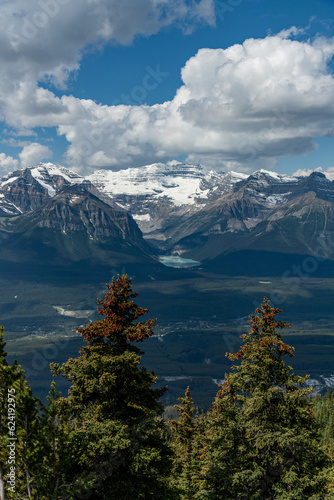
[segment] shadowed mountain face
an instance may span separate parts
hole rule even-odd
[[[6,218],[1,218],[0,235],[0,261],[1,277],[12,276],[32,276],[39,280],[47,276],[51,279],[64,274],[62,270],[66,269],[69,274],[91,276],[88,280],[103,274],[109,268],[120,269],[125,265],[138,266],[158,264],[153,256],[154,252],[143,238],[141,231],[132,217],[110,200],[108,204],[103,201],[106,195],[97,196],[93,193],[100,194],[88,180],[75,185],[64,181],[61,186],[54,184],[55,191],[50,193],[50,188],[43,187],[32,175],[27,168],[21,176],[8,183],[11,187],[6,196],[6,203],[10,198],[21,215],[8,214]],[[6,182],[2,189],[6,192]]]
[[[3,179],[0,184],[0,216],[4,217],[8,216],[21,214],[35,209],[44,204],[50,197],[47,189],[38,182],[31,174],[31,169],[24,169],[26,170],[15,172],[12,176],[7,179]]]
[[[74,185],[65,189],[34,211],[28,214],[24,218],[24,223],[34,225],[40,228],[47,228],[56,230],[65,234],[73,232],[81,232],[87,234],[90,239],[107,237],[112,238],[119,242],[126,241],[141,248],[147,248],[148,246],[142,236],[142,234],[135,222],[127,213],[119,208],[116,209],[105,203],[97,197],[89,192],[83,185]]]
[[[306,178],[286,178],[282,180],[262,172],[258,172],[247,179],[236,184],[233,189],[190,217],[179,220],[177,225],[167,228],[165,234],[170,250],[196,260],[209,260],[228,253],[245,250],[312,255],[317,251],[323,258],[334,259],[334,183],[330,181],[321,173],[314,173]]]
[[[221,262],[227,262],[226,255],[235,255],[227,260],[241,263],[245,251],[252,252],[253,258],[256,252],[279,255],[320,255],[326,259],[334,260],[334,182],[328,180],[323,174],[316,172],[307,177],[293,177],[260,170],[249,176],[233,173],[224,174],[204,173],[200,167],[180,165],[165,166],[158,164],[138,169],[130,169],[120,172],[97,172],[87,179],[57,165],[42,164],[34,168],[27,168],[8,175],[0,181],[1,256],[5,260],[26,261],[30,258],[46,262],[66,265],[71,262],[120,262],[132,261],[157,263],[154,256],[157,251],[180,256],[202,262],[204,266],[221,268]],[[136,222],[144,232],[144,237]]]

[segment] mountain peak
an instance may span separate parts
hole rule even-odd
[[[321,172],[317,171],[315,171],[310,174],[309,179],[320,179],[328,181],[328,180],[325,174]]]
[[[280,174],[276,172],[263,169],[259,169],[249,176],[249,178],[258,179],[265,179],[269,182],[271,183],[290,182],[296,182],[298,181],[298,177],[292,176],[290,176],[286,174]]]

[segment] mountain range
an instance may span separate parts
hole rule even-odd
[[[285,268],[292,255],[308,256],[319,255],[328,262],[334,260],[334,181],[328,180],[324,174],[317,172],[305,177],[289,176],[261,170],[249,175],[233,172],[224,173],[206,172],[199,166],[171,162],[115,172],[100,169],[85,178],[63,167],[48,163],[10,173],[0,180],[0,258],[20,261],[32,258],[48,262],[80,261],[111,262],[114,266],[128,261],[158,264],[158,255],[168,255],[201,262],[204,267],[222,272],[238,272],[238,264],[243,273],[251,255],[251,261],[259,263],[274,256],[276,263],[283,259]],[[20,255],[25,247],[24,257]]]
[[[294,342],[299,345],[295,365],[300,372],[307,371],[323,387],[322,377],[332,381],[332,326],[334,317],[328,305],[332,299],[332,279],[334,272],[334,183],[317,171],[306,177],[289,176],[261,170],[252,174],[207,172],[199,166],[171,162],[115,172],[100,170],[84,177],[61,166],[47,163],[13,172],[0,179],[0,319],[6,330],[12,333],[11,353],[19,354],[20,362],[33,369],[36,390],[44,392],[48,373],[48,363],[61,355],[67,359],[69,348],[75,353],[81,339],[75,336],[62,352],[56,343],[54,358],[47,357],[43,373],[39,369],[32,345],[40,345],[42,356],[45,344],[61,333],[74,332],[79,322],[94,318],[97,296],[113,275],[125,272],[134,279],[134,289],[140,292],[139,303],[150,310],[150,315],[157,318],[157,337],[146,345],[146,363],[164,378],[161,383],[168,382],[171,401],[180,396],[191,379],[195,392],[205,405],[216,392],[216,380],[221,380],[227,367],[224,353],[237,349],[240,335],[247,327],[247,315],[260,303],[264,294],[283,308],[284,319],[294,323]],[[198,263],[197,267],[173,269],[162,264],[166,257],[188,265]]]
[[[49,276],[65,276],[58,269],[67,269],[73,278],[73,273],[97,276],[98,269],[105,273],[105,267],[114,268],[122,264],[152,264],[152,247],[147,243],[133,218],[109,197],[99,191],[89,181],[62,167],[48,164],[21,170],[8,175],[0,181],[0,260],[2,277],[32,274],[38,274],[41,278]]]

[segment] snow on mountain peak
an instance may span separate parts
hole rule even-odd
[[[262,174],[266,176],[267,177],[269,177],[275,181],[280,182],[296,182],[298,181],[298,177],[291,176],[284,174],[280,174],[276,172],[263,169],[261,169],[256,171],[251,175],[255,176],[258,174]]]
[[[157,163],[139,168],[131,168],[115,172],[103,170],[99,170],[87,177],[98,189],[112,197],[115,195],[122,195],[151,196],[155,198],[167,197],[177,206],[188,204],[194,204],[197,197],[207,197],[207,190],[201,189],[200,183],[205,176],[201,167],[192,165],[187,165],[176,162],[170,162],[166,164]]]
[[[48,162],[38,164],[37,166],[24,169],[9,174],[0,181],[0,189],[4,188],[8,191],[10,185],[19,177],[28,175],[27,182],[30,174],[43,188],[51,198],[66,187],[75,184],[81,184],[86,181],[90,182],[101,192],[113,199],[118,205],[131,212],[137,220],[148,222],[149,218],[154,216],[157,205],[165,206],[164,210],[183,210],[188,206],[195,210],[199,209],[217,197],[232,190],[235,184],[241,181],[247,182],[247,189],[264,190],[272,184],[297,182],[299,178],[261,169],[256,171],[252,175],[231,171],[224,173],[217,172],[213,170],[208,171],[199,165],[194,165],[181,163],[175,160],[165,163],[155,163],[138,168],[130,168],[118,171],[104,170],[97,170],[86,178],[62,166]],[[271,198],[269,202],[275,202]]]
[[[30,168],[31,175],[45,188],[46,188],[50,196],[53,197],[57,193],[58,189],[58,184],[55,179],[63,178],[68,184],[75,184],[80,183],[84,181],[84,177],[81,176],[73,172],[66,168],[59,165],[48,162],[46,163],[41,163],[35,167]]]

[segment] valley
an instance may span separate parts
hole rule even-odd
[[[283,279],[276,277],[219,277],[202,271],[171,269],[160,279],[157,273],[154,280],[133,279],[133,289],[139,292],[138,304],[150,309],[148,318],[157,317],[155,336],[144,343],[141,347],[144,352],[143,365],[154,370],[159,377],[159,385],[168,385],[169,390],[165,397],[165,404],[174,404],[177,398],[184,393],[185,388],[190,385],[197,405],[205,408],[209,406],[218,388],[217,383],[231,367],[231,363],[225,356],[225,352],[235,352],[240,344],[240,334],[247,332],[249,315],[262,300],[264,295],[270,298],[279,290],[284,291]],[[96,312],[96,298],[101,297],[111,276],[103,282],[74,286],[53,286],[40,283],[35,284],[0,282],[1,320],[5,327],[7,349],[11,359],[17,359],[25,368],[30,382],[37,393],[44,397],[48,391],[51,378],[49,367],[51,361],[63,362],[69,357],[75,357],[83,342],[75,328],[99,318]],[[334,313],[326,304],[331,303],[334,284],[331,278],[304,278],[298,288],[285,289],[284,301],[278,306],[283,309],[282,320],[293,323],[291,328],[285,330],[283,338],[297,349],[291,363],[297,374],[309,373],[317,390],[323,390],[331,383],[334,349]],[[59,314],[54,304],[66,311],[76,311],[75,315]],[[56,383],[63,392],[67,390],[67,383],[61,379]]]
[[[131,169],[116,173],[100,171],[87,179],[56,165],[45,164],[15,172],[0,180],[0,323],[4,325],[9,355],[21,363],[36,394],[46,397],[50,383],[49,362],[61,362],[76,355],[83,341],[75,328],[98,318],[95,300],[102,297],[107,283],[119,273],[132,277],[133,289],[139,293],[138,304],[149,309],[149,318],[157,318],[154,337],[143,343],[143,364],[159,376],[159,384],[169,386],[164,403],[173,405],[189,384],[196,404],[203,409],[208,407],[231,364],[224,353],[238,350],[241,334],[247,331],[248,316],[259,306],[264,296],[269,298],[274,306],[283,309],[282,320],[293,324],[283,335],[297,350],[291,362],[297,374],[309,373],[316,391],[322,391],[329,385],[333,385],[334,313],[332,309],[334,286],[334,188],[332,182],[319,173],[304,177],[290,177],[260,170],[251,175],[206,173],[199,167],[173,163],[169,165],[156,164],[145,168],[141,178]],[[66,380],[57,381],[60,389],[66,391]]]

